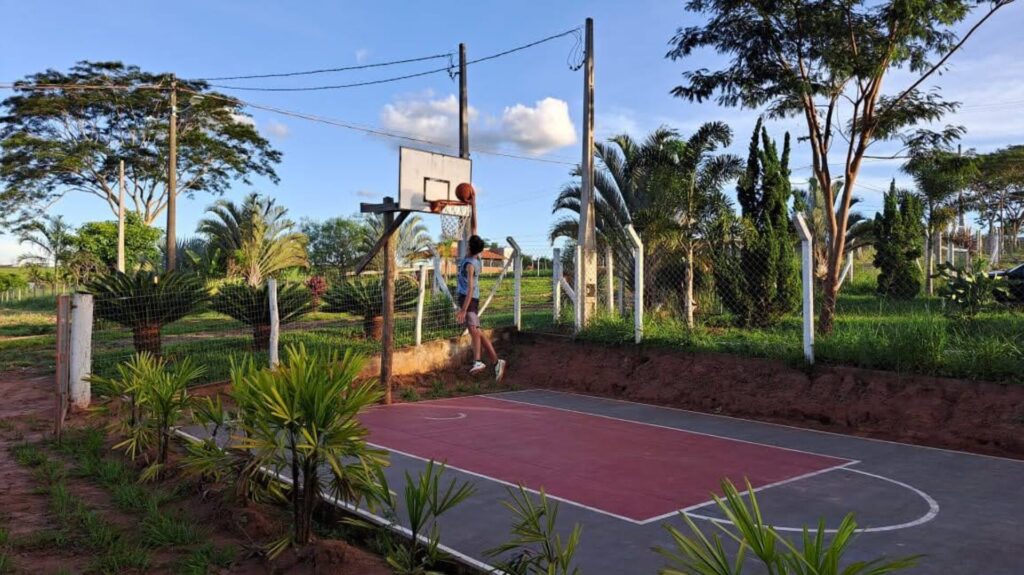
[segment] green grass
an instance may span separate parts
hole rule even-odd
[[[185,575],[205,575],[231,566],[238,551],[232,547],[217,547],[211,544],[204,544],[189,555],[178,565],[176,572]]]

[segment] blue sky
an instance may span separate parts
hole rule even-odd
[[[687,103],[668,94],[684,69],[715,65],[716,56],[702,55],[682,64],[662,58],[675,28],[697,21],[679,1],[651,0],[584,2],[244,2],[236,1],[122,2],[63,2],[0,0],[5,26],[0,41],[0,83],[48,68],[66,69],[78,60],[120,60],[154,72],[172,71],[186,78],[279,72],[377,62],[457,50],[459,41],[467,43],[470,60],[580,25],[588,15],[595,18],[597,133],[600,138],[624,131],[638,137],[663,124],[687,133],[706,120],[725,120],[735,131],[734,152],[743,153],[758,112]],[[475,113],[470,146],[568,162],[579,160],[583,72],[569,70],[566,62],[575,41],[565,38],[473,67],[468,72],[470,103]],[[227,196],[236,200],[252,189],[275,196],[296,219],[356,214],[360,201],[372,201],[397,192],[397,143],[361,133],[251,109],[256,125],[285,156],[278,169],[280,185],[257,179],[253,186],[237,185]],[[967,125],[965,147],[986,150],[1024,141],[1024,62],[1018,56],[1024,52],[1024,7],[1011,4],[973,40],[938,81],[947,97],[964,102],[964,111],[946,121]],[[228,92],[253,102],[453,142],[456,138],[452,99],[458,87],[445,73],[389,84],[336,91],[288,93]],[[548,253],[547,231],[553,219],[549,208],[560,186],[569,181],[570,166],[474,154],[474,182],[478,188],[482,235],[496,239],[512,235],[532,253]],[[280,80],[262,80],[251,85],[300,86],[367,80],[439,67],[435,61],[398,67]],[[865,212],[881,206],[881,190],[898,171],[898,161],[868,164],[861,178]],[[71,195],[53,208],[74,224],[112,217],[97,198]],[[179,202],[179,233],[190,231],[214,197],[203,194]],[[12,237],[0,235],[0,264],[12,262],[21,250]],[[800,134],[799,121],[768,124],[777,137],[788,129]],[[808,149],[797,147],[792,165],[798,168],[811,163]],[[893,88],[906,84],[907,76],[894,73],[888,84]],[[805,179],[810,172],[797,170],[793,179]]]

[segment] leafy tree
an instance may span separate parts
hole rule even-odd
[[[21,244],[28,244],[41,253],[20,256],[19,261],[26,261],[45,265],[52,261],[54,288],[59,277],[61,263],[72,255],[74,229],[59,216],[45,216],[41,219],[32,221],[20,229],[18,237]]]
[[[741,208],[741,241],[739,246],[722,252],[716,262],[715,283],[723,303],[731,310],[739,325],[765,327],[774,324],[795,307],[800,294],[799,267],[795,250],[796,236],[789,218],[789,202],[792,195],[789,174],[790,138],[786,133],[781,158],[774,143],[759,119],[752,135],[746,168],[737,185],[737,198]]]
[[[820,327],[823,333],[832,331],[854,188],[863,162],[873,144],[882,140],[902,139],[905,145],[921,145],[925,142],[946,142],[960,135],[962,128],[947,127],[940,133],[908,130],[921,121],[935,122],[958,105],[944,100],[937,92],[922,92],[922,84],[945,67],[948,60],[981,25],[1012,0],[995,0],[982,9],[981,16],[960,39],[952,30],[982,4],[967,0],[940,2],[908,2],[901,0],[830,2],[803,2],[798,0],[770,3],[729,0],[687,0],[687,10],[708,16],[702,24],[679,29],[671,41],[674,46],[666,57],[681,60],[706,47],[724,56],[720,69],[691,69],[684,73],[685,83],[674,88],[672,94],[695,102],[715,98],[719,104],[757,109],[767,106],[769,117],[802,117],[808,126],[805,136],[811,148],[813,173],[830,209],[825,213],[829,240]],[[911,81],[891,94],[882,90],[892,70],[908,69]],[[838,196],[832,184],[843,181]],[[832,171],[837,164],[842,172],[838,175]]]
[[[874,230],[875,236],[875,254],[874,263],[879,269],[876,291],[881,295],[901,299],[912,299],[920,293],[922,285],[922,272],[915,260],[921,256],[924,231],[923,216],[923,207],[920,199],[915,195],[903,190],[897,190],[894,179],[889,190],[885,195],[883,212],[875,216]]]
[[[33,74],[15,84],[22,88],[0,103],[0,186],[0,224],[33,216],[68,193],[85,193],[102,199],[116,216],[119,206],[117,179],[119,160],[125,160],[127,186],[125,210],[134,210],[145,224],[151,225],[167,206],[169,88],[175,81],[179,92],[178,137],[178,186],[174,194],[190,196],[200,191],[221,195],[235,179],[247,182],[254,173],[278,181],[272,166],[282,158],[258,132],[238,101],[209,91],[205,82],[176,79],[171,73],[153,74],[119,62],[82,62],[65,72],[53,70]],[[85,89],[97,85],[111,86],[109,90]]]
[[[428,250],[432,243],[426,226],[420,216],[414,214],[403,223],[392,237],[395,244],[395,257],[396,265],[400,268],[410,267],[414,261],[422,257],[423,253]],[[384,230],[383,218],[381,214],[369,214],[365,220],[367,229],[363,242],[362,253],[367,253],[382,234]],[[383,269],[383,250],[372,260],[372,268],[377,269]]]
[[[304,220],[301,225],[301,231],[308,237],[309,264],[317,270],[331,269],[343,273],[351,270],[359,263],[368,230],[363,219],[336,217],[320,221]]]
[[[100,222],[89,222],[81,225],[71,242],[77,250],[87,252],[93,255],[103,267],[113,271],[117,265],[117,221],[104,221]],[[125,212],[125,259],[127,268],[147,262],[157,261],[159,253],[157,243],[161,236],[160,230],[146,225],[135,212]]]
[[[978,211],[981,220],[989,225],[990,233],[994,233],[995,223],[1008,232],[1013,248],[1017,247],[1017,239],[1024,224],[1024,145],[1015,145],[976,157],[976,169],[968,186],[973,192],[973,205]]]
[[[0,275],[0,293],[15,290],[26,289],[28,286],[28,281],[22,275],[8,272],[2,272]]]
[[[271,198],[251,193],[239,205],[227,200],[219,200],[206,210],[212,217],[201,219],[197,230],[208,238],[208,249],[214,249],[220,254],[229,277],[241,277],[251,286],[261,286],[265,280],[288,268],[307,267],[306,236],[294,230],[294,222],[287,218],[287,210],[279,205]]]

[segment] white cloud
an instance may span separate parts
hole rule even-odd
[[[367,48],[360,48],[355,51],[355,59],[358,64],[364,64],[371,53],[371,51]]]
[[[231,112],[230,116],[236,123],[245,124],[253,127],[257,126],[255,120],[251,116],[244,114]]]
[[[273,120],[269,120],[266,125],[266,131],[271,135],[278,138],[287,138],[290,134],[290,129],[286,124]]]
[[[553,98],[546,98],[535,103],[533,107],[517,104],[506,108],[500,118],[483,114],[471,106],[469,111],[470,125],[470,140],[472,144],[488,147],[498,147],[509,145],[531,154],[541,154],[574,143],[576,139],[576,132],[568,112],[567,102]],[[455,148],[458,144],[459,104],[455,94],[436,99],[431,91],[404,98],[383,107],[381,113],[381,124],[386,130],[437,143],[448,148]]]
[[[372,191],[364,189],[360,189],[355,192],[355,195],[361,198],[370,199],[377,199],[381,197],[381,195]]]
[[[520,104],[506,108],[502,117],[502,129],[508,139],[530,154],[541,154],[576,143],[576,132],[569,114],[567,102],[549,97],[537,102],[533,108]]]

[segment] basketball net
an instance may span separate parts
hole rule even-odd
[[[470,225],[472,212],[471,206],[465,203],[452,201],[433,201],[431,205],[431,211],[441,217],[441,240],[446,242],[463,240]]]

